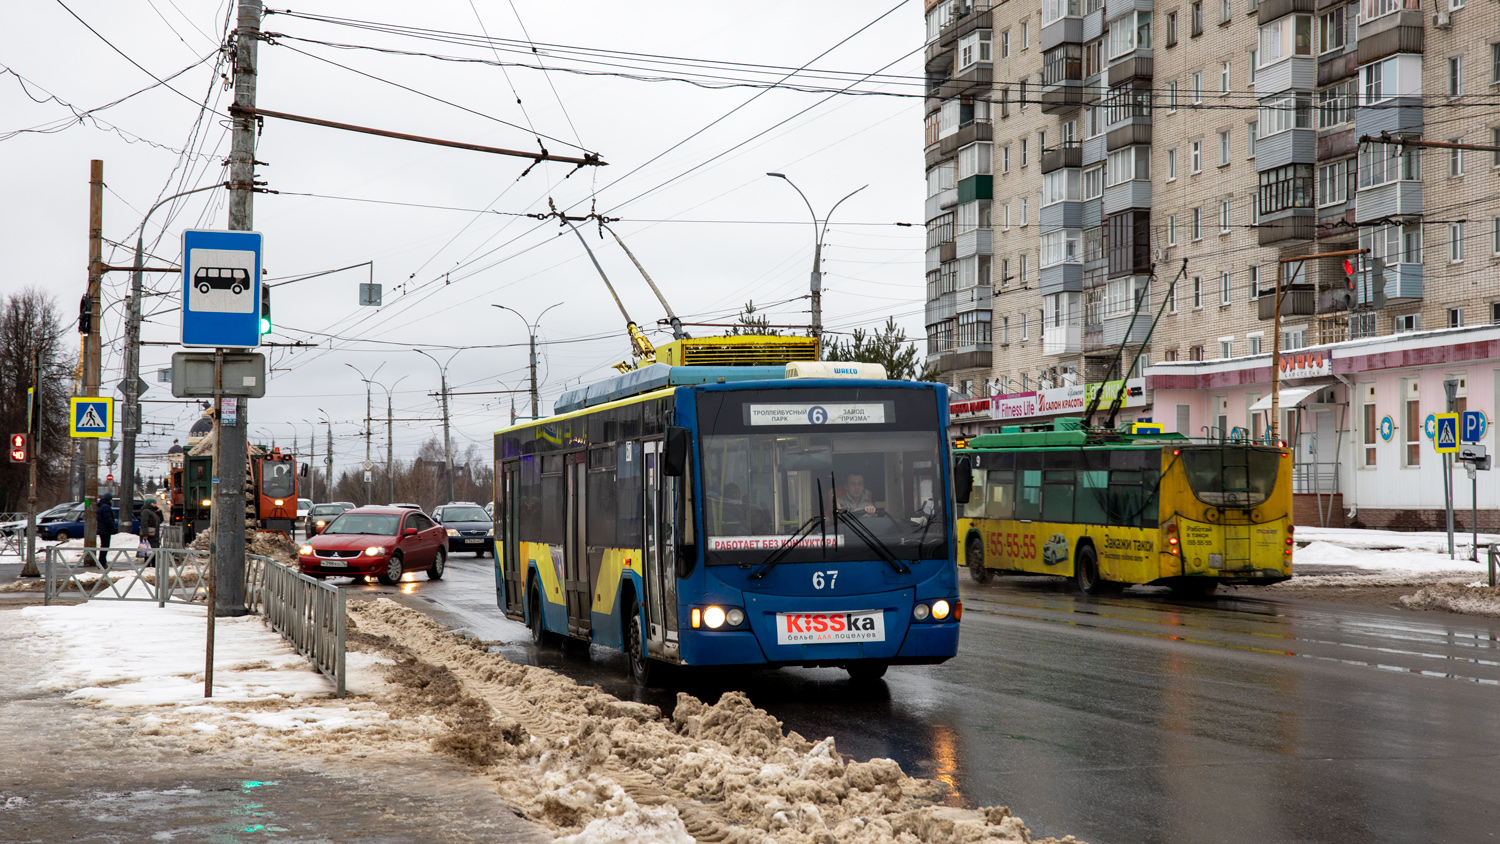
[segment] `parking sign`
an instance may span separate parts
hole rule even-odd
[[[1463,443],[1475,443],[1482,439],[1487,430],[1487,420],[1483,411],[1466,411],[1462,414],[1461,425],[1461,437]]]
[[[183,235],[183,295],[181,343],[185,346],[243,348],[259,347],[260,342],[260,323],[262,236],[256,232],[186,230]]]

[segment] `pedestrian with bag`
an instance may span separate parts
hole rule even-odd
[[[140,515],[141,550],[139,556],[146,557],[151,556],[150,549],[160,547],[159,536],[159,528],[163,520],[163,515],[159,508],[155,499],[150,499],[143,508]],[[153,557],[150,565],[154,566],[155,562]]]

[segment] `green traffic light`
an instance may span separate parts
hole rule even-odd
[[[259,333],[263,335],[271,331],[271,323],[269,317],[261,317],[259,321]]]

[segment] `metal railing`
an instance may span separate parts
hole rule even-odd
[[[194,549],[69,548],[47,547],[43,570],[45,606],[62,597],[89,600],[152,601],[163,607],[167,603],[208,603],[208,552]],[[245,573],[246,608],[261,615],[267,625],[280,634],[335,684],[337,698],[346,695],[346,590],[316,580],[267,557],[247,554]]]
[[[246,555],[246,604],[251,611],[261,613],[267,625],[278,632],[335,684],[337,698],[346,695],[346,590],[314,579],[268,558]]]

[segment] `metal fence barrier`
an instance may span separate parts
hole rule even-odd
[[[346,589],[317,580],[268,558],[246,555],[246,604],[249,609],[262,614],[267,624],[278,632],[335,684],[337,698],[346,695]]]
[[[50,606],[55,598],[94,600],[153,601],[163,607],[167,602],[206,603],[208,598],[207,579],[208,553],[203,550],[162,548],[154,549],[58,547],[47,547],[44,569],[44,604]],[[266,557],[246,554],[245,578],[246,608],[257,613],[335,684],[337,698],[346,696],[346,590],[317,580]]]
[[[160,548],[175,549],[182,549],[184,545],[184,528],[180,525],[164,525],[159,526],[158,530],[159,544]]]

